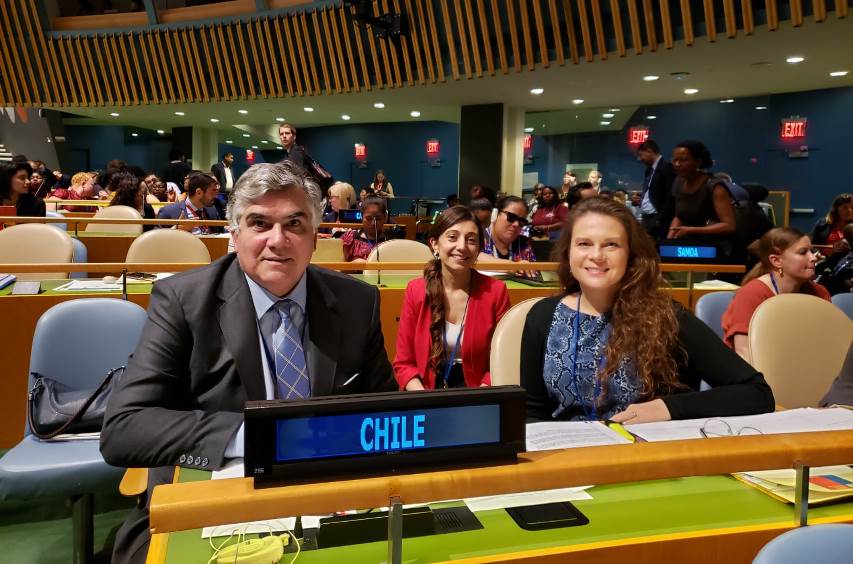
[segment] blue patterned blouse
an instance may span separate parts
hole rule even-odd
[[[603,365],[609,321],[607,316],[594,316],[575,311],[561,301],[555,310],[547,338],[544,362],[544,379],[549,395],[560,405],[551,417],[564,419],[579,420],[587,419],[591,413],[596,391],[601,402],[601,391],[595,383],[595,371]],[[598,419],[606,419],[623,410],[639,398],[642,387],[631,361],[627,359],[620,363],[617,371],[609,377],[607,398],[595,408]],[[580,337],[577,348],[578,382],[574,382],[571,352],[571,344],[574,327],[574,317],[580,315],[579,326]]]

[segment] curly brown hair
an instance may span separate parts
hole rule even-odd
[[[642,398],[647,399],[683,388],[678,379],[678,363],[685,353],[678,340],[678,323],[672,299],[662,288],[664,284],[659,267],[659,259],[652,239],[634,218],[626,206],[605,197],[593,197],[582,201],[572,208],[553,251],[552,260],[560,263],[558,271],[564,295],[580,291],[580,285],[572,274],[569,260],[574,223],[581,217],[590,214],[598,214],[616,219],[625,229],[628,241],[628,264],[610,313],[612,330],[605,350],[606,364],[603,371],[598,374],[604,397],[608,393],[607,378],[617,370],[621,362],[627,358],[632,360],[642,385]]]
[[[431,339],[430,359],[427,366],[434,371],[445,355],[444,337],[445,319],[445,295],[442,280],[442,264],[440,259],[436,256],[433,260],[429,261],[424,270],[424,276],[426,284],[426,300],[431,312],[431,320],[429,328]],[[479,248],[483,249],[484,235],[483,229],[471,211],[466,206],[459,205],[448,208],[437,217],[428,234],[428,241],[436,240],[446,231],[457,224],[466,221],[470,221],[477,225]]]

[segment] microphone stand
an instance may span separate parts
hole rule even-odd
[[[373,219],[374,231],[374,237],[376,252],[376,262],[379,263],[380,262],[379,249],[379,241],[378,224],[375,215]],[[384,287],[381,281],[381,268],[377,272],[377,287]]]

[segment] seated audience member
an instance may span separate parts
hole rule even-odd
[[[447,208],[453,207],[459,204],[459,198],[457,193],[447,194],[445,200]]]
[[[400,389],[411,390],[488,385],[490,345],[493,332],[498,321],[509,308],[508,293],[503,282],[480,274],[473,268],[482,247],[483,230],[470,211],[462,205],[444,210],[430,230],[427,238],[435,257],[425,268],[423,277],[411,281],[407,286],[402,308],[393,366]]]
[[[481,198],[486,198],[493,206],[496,201],[496,193],[491,187],[483,185],[475,185],[470,189],[469,198],[469,202]]]
[[[384,227],[387,217],[387,205],[385,199],[377,196],[372,196],[364,199],[362,208],[363,226],[359,229],[347,229],[341,238],[343,244],[344,258],[347,262],[360,261],[366,261],[374,247],[385,240]]]
[[[563,289],[563,295],[544,299],[533,306],[524,325],[521,348],[521,385],[528,391],[527,414],[530,420],[585,420],[607,419],[630,424],[655,421],[750,414],[774,410],[773,393],[759,373],[724,345],[711,329],[673,301],[662,285],[658,256],[653,241],[625,207],[611,200],[596,197],[582,201],[572,210],[554,252]],[[710,384],[712,389],[699,392],[701,380]]]
[[[587,181],[592,184],[593,187],[597,193],[601,193],[602,190],[606,190],[606,188],[602,186],[603,179],[603,175],[600,171],[596,170],[591,170],[588,175]]]
[[[144,179],[147,189],[146,201],[151,204],[155,204],[169,202],[167,190],[165,183],[154,173],[149,173]]]
[[[802,293],[814,295],[830,301],[830,295],[824,287],[812,281],[815,277],[816,256],[812,249],[812,244],[808,236],[793,228],[773,228],[762,236],[758,244],[759,261],[744,278],[742,284],[723,316],[721,321],[725,343],[736,351],[740,356],[749,361],[748,333],[750,321],[754,312],[761,303],[775,295],[786,293]]]
[[[833,254],[827,259],[818,265],[818,269],[821,273],[817,281],[827,289],[831,295],[850,292],[853,291],[853,223],[848,223],[843,230],[844,240],[848,244],[845,246],[849,249],[846,254],[838,253]]]
[[[853,406],[853,344],[851,344],[847,353],[846,359],[839,374],[833,382],[827,393],[820,401],[819,407],[826,407],[836,405]]]
[[[522,198],[515,196],[506,196],[497,201],[498,214],[492,225],[484,230],[484,245],[479,257],[481,263],[511,261],[535,261],[536,259],[528,238],[521,233],[529,223],[526,218],[527,214],[527,207]]]
[[[590,198],[598,196],[598,194],[591,182],[579,182],[569,192],[565,202],[568,208],[571,209],[581,201]]]
[[[385,351],[380,321],[378,289],[348,276],[309,265],[321,212],[319,187],[291,162],[254,165],[238,179],[231,196],[228,213],[236,250],[208,265],[155,283],[145,328],[127,368],[110,395],[101,435],[101,452],[109,465],[149,468],[149,488],[140,505],[132,511],[117,534],[113,562],[144,562],[149,542],[148,501],[155,485],[171,482],[175,465],[204,470],[220,469],[228,459],[243,457],[243,410],[247,400],[297,399],[338,394],[363,394],[397,389]]]
[[[52,194],[46,201],[63,200],[92,200],[96,199],[95,189],[94,185],[95,179],[95,174],[88,172],[80,172],[71,177],[71,184],[68,189],[58,188],[54,190]],[[97,211],[97,207],[89,206],[64,205],[62,209],[75,212],[92,212]]]
[[[816,245],[833,245],[832,253],[823,253],[828,254],[842,253],[850,249],[842,249],[840,243],[844,241],[843,233],[842,232],[845,226],[853,221],[853,194],[841,194],[835,198],[830,209],[825,218],[821,219],[815,226],[812,231],[811,236],[812,243]]]
[[[28,162],[20,162],[0,163],[0,205],[7,206],[15,206],[17,216],[24,217],[44,217],[46,213],[46,207],[43,199],[35,197],[29,190],[29,180],[32,169]]]
[[[369,187],[374,190],[375,195],[384,198],[394,198],[394,194],[393,187],[382,169],[376,171],[373,181]]]
[[[574,188],[578,183],[576,175],[573,170],[569,170],[564,173],[562,182],[560,190],[559,198],[561,201],[565,201],[569,194],[572,188]]]
[[[542,187],[546,186],[542,183],[538,183],[534,185],[532,195],[526,203],[529,210],[528,214],[528,218],[530,221],[538,208],[538,204],[541,194]]]
[[[223,219],[213,204],[219,190],[219,184],[213,176],[207,173],[197,172],[189,175],[187,185],[187,196],[184,200],[164,206],[158,214],[158,219],[219,220]],[[203,235],[223,232],[221,227],[179,225],[177,228],[190,232],[195,235]]]
[[[471,211],[479,224],[484,229],[488,227],[491,223],[493,206],[492,202],[486,198],[478,198],[471,201],[468,207]]]
[[[340,211],[343,210],[355,209],[356,199],[355,191],[352,185],[344,182],[336,182],[329,188],[328,197],[327,209],[323,217],[323,222],[340,222]]]
[[[110,176],[110,182],[109,189],[113,196],[109,206],[123,205],[133,208],[140,212],[144,219],[155,219],[156,215],[152,206],[145,202],[145,193],[146,187],[144,182],[128,172],[120,172]],[[150,225],[143,225],[143,231],[148,231],[154,227]]]
[[[559,236],[568,212],[568,208],[561,203],[558,198],[557,192],[552,186],[543,186],[542,188],[537,211],[533,214],[531,222],[532,222],[534,235],[543,235],[552,240],[556,240]]]
[[[368,187],[364,187],[366,188],[362,188],[359,194],[359,199],[357,203],[357,207],[360,211],[363,207],[363,204],[366,198],[376,195],[373,189]]]
[[[672,239],[680,238],[699,239],[711,243],[727,246],[724,250],[726,254],[733,254],[732,245],[736,230],[735,215],[731,201],[732,197],[724,181],[711,175],[708,170],[713,164],[710,153],[705,145],[699,141],[689,140],[679,143],[673,150],[672,164],[677,175],[672,187],[675,195],[675,215],[670,224],[667,238]]]

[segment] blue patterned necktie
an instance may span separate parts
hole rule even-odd
[[[292,312],[300,306],[291,300],[281,300],[274,305],[282,320],[273,335],[273,347],[275,358],[276,390],[276,398],[286,400],[310,398],[310,383],[306,366],[305,354],[302,344],[302,337],[293,320]]]

